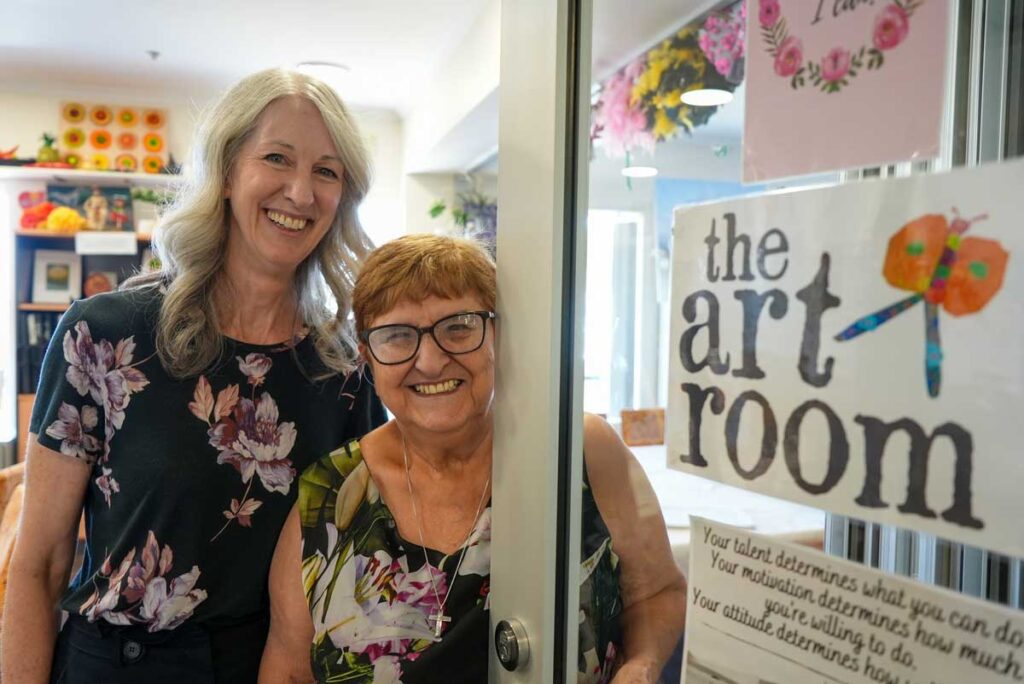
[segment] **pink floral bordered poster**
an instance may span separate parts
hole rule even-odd
[[[743,181],[757,182],[812,173],[935,157],[938,153],[946,73],[948,17],[948,0],[748,0],[746,103],[743,149]]]

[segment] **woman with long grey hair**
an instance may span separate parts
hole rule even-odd
[[[121,290],[74,303],[64,316],[48,351],[30,425],[25,509],[12,562],[3,629],[2,676],[11,682],[190,682],[255,682],[268,627],[267,576],[278,533],[297,495],[295,476],[316,459],[385,421],[384,413],[359,363],[349,323],[351,287],[369,244],[356,214],[371,181],[366,151],[348,111],[330,87],[306,75],[275,69],[254,74],[237,83],[207,112],[197,128],[188,177],[155,233],[161,270],[130,279]],[[85,512],[84,564],[68,587],[80,517]],[[58,635],[58,607],[69,615]]]

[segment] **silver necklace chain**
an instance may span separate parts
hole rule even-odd
[[[434,620],[434,636],[440,638],[443,623],[450,622],[451,618],[443,613],[464,559],[468,551],[466,547],[476,529],[490,482],[490,475],[486,480],[473,520],[471,528],[464,542],[460,545],[461,553],[459,561],[450,581],[443,600],[441,600],[432,571],[434,569],[427,554],[422,524],[418,509],[411,479],[411,474],[406,444],[404,435],[402,435],[403,458],[407,485],[417,526],[421,548],[428,571],[428,575],[433,592],[438,605],[438,613],[428,616],[428,620]],[[441,570],[440,566],[436,569]]]

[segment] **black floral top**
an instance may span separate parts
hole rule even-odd
[[[489,639],[488,615],[491,526],[491,506],[486,507],[464,547],[448,555],[426,548],[429,564],[425,563],[423,547],[403,539],[365,464],[357,441],[324,456],[301,475],[299,486],[304,588],[316,632],[311,652],[316,681],[388,684],[487,682]],[[583,498],[579,682],[608,682],[621,649],[619,616],[622,608],[618,579],[618,560],[612,550],[610,536],[585,478]],[[440,637],[436,632],[438,609],[441,602],[450,621],[442,623]]]
[[[89,620],[146,627],[151,632],[173,629],[187,620],[214,628],[248,621],[268,611],[267,577],[278,534],[296,498],[295,475],[331,449],[367,432],[386,419],[382,406],[360,371],[315,382],[310,380],[320,368],[310,337],[292,345],[254,345],[226,340],[221,360],[200,376],[179,382],[166,374],[154,350],[154,329],[163,295],[152,288],[99,295],[72,305],[61,321],[46,356],[30,427],[43,446],[90,463],[93,470],[85,499],[87,537],[84,564],[61,601],[62,608]]]

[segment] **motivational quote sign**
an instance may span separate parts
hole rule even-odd
[[[945,0],[750,0],[747,15],[746,91],[743,144],[743,181],[750,183],[804,174],[937,156],[945,89],[949,2]]]
[[[926,586],[811,550],[702,519],[692,518],[693,541],[690,559],[684,684],[727,681],[743,684],[837,683],[842,684],[1007,684],[1024,681],[1024,614],[945,590]]]
[[[666,431],[669,466],[730,484],[866,520],[920,530],[1016,556],[1024,555],[1024,509],[1021,417],[1024,404],[1024,235],[1019,221],[1024,212],[1024,162],[1013,162],[967,170],[777,194],[676,210],[672,281],[671,353]]]

